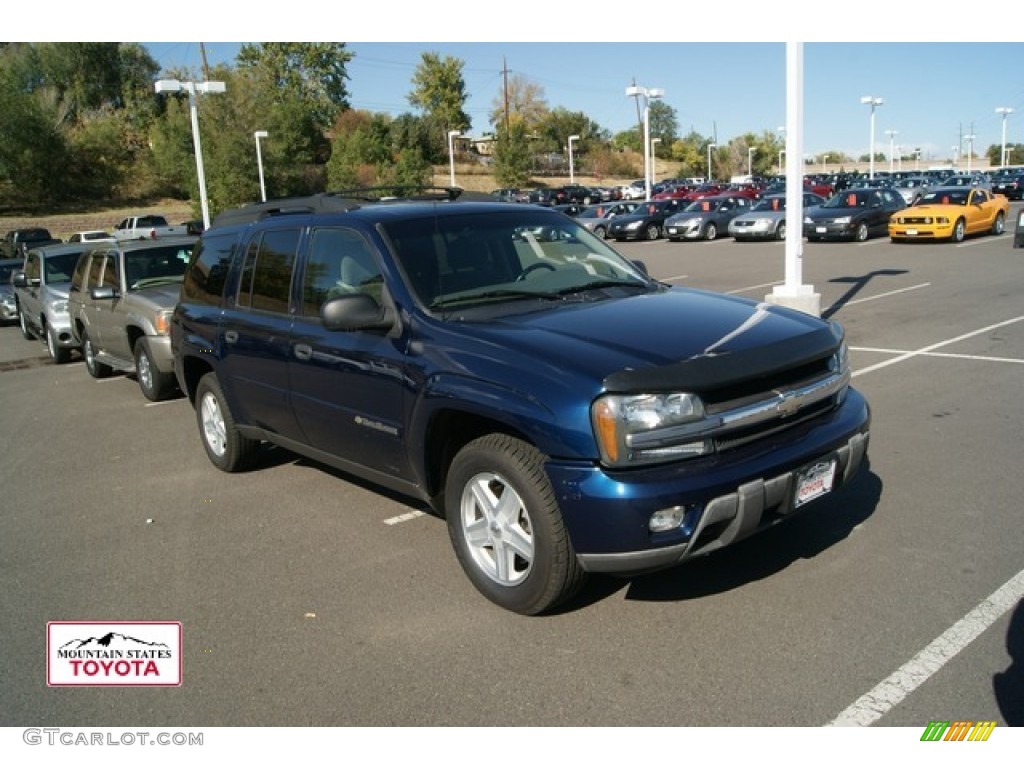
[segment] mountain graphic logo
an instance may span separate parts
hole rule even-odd
[[[134,637],[111,631],[100,637],[90,637],[86,639],[73,639],[60,646],[61,650],[117,649],[132,648],[143,646],[158,648],[169,648],[168,644],[145,641]]]

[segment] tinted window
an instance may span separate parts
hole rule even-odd
[[[191,300],[211,304],[220,304],[225,281],[229,270],[236,240],[236,236],[232,234],[206,236],[199,241],[190,266],[186,274],[183,285],[183,296]]]
[[[258,310],[281,313],[288,313],[291,280],[300,233],[297,229],[265,231],[253,241],[248,248],[239,290],[238,305]]]
[[[383,278],[372,251],[366,242],[354,231],[342,228],[323,228],[312,231],[303,282],[302,314],[306,316],[318,316],[322,305],[328,299],[351,293],[366,293],[379,301]]]

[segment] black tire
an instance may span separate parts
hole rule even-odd
[[[657,240],[660,236],[660,227],[656,224],[651,224],[646,227],[645,232],[645,239],[649,241]]]
[[[954,226],[953,232],[951,236],[951,240],[956,243],[961,243],[964,241],[966,233],[965,220],[961,218],[957,220]]]
[[[526,615],[537,615],[565,602],[578,592],[586,580],[586,574],[578,563],[544,467],[544,456],[530,444],[504,434],[489,434],[470,442],[457,453],[448,471],[445,488],[445,511],[451,540],[460,564],[475,587],[488,599],[507,610]]]
[[[786,240],[786,222],[780,222],[777,227],[775,233],[775,240]]]
[[[108,377],[112,372],[112,368],[108,365],[96,360],[96,348],[89,337],[88,332],[83,330],[82,333],[82,354],[84,358],[87,372],[94,378],[99,379]]]
[[[607,233],[605,227],[601,226],[596,226],[594,232],[595,235],[602,239],[607,239]]]
[[[52,327],[47,325],[45,329],[47,349],[51,358],[55,364],[65,364],[70,361],[71,351],[69,348],[59,346],[55,333]]]
[[[864,242],[868,240],[869,236],[869,231],[868,226],[865,222],[861,222],[857,227],[855,233],[855,240],[858,242]]]
[[[704,232],[704,239],[708,241],[713,241],[717,238],[718,234],[717,225],[713,222],[709,222],[706,226]]]
[[[151,401],[157,402],[165,399],[176,390],[176,381],[173,373],[162,372],[154,365],[151,351],[146,338],[140,338],[136,343],[134,351],[136,370],[136,377],[143,395]]]
[[[995,220],[991,232],[992,234],[997,236],[1003,234],[1005,227],[1005,221],[1003,212],[997,212]]]
[[[19,307],[19,322],[21,333],[26,340],[34,340],[36,337],[30,328],[26,317],[23,311]]]
[[[250,466],[259,447],[259,441],[244,437],[239,432],[215,375],[209,372],[201,378],[197,387],[195,401],[195,408],[201,440],[211,462],[219,469],[226,472],[239,472]]]

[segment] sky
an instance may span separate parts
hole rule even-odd
[[[132,6],[122,0],[94,0],[99,10],[90,18],[119,18],[117,25],[100,22],[92,29],[76,20],[56,21],[46,28],[50,40],[109,39],[114,28],[121,40],[142,40],[159,35],[164,41],[142,43],[164,68],[191,68],[199,77],[202,59],[200,42],[172,42],[185,37],[201,37],[210,63],[233,63],[242,40],[308,40],[314,34],[342,39],[354,56],[347,68],[351,107],[394,115],[414,111],[407,99],[421,54],[429,52],[462,60],[471,122],[464,132],[476,137],[490,130],[488,116],[500,98],[504,69],[541,87],[548,106],[582,112],[612,134],[638,124],[636,100],[624,94],[629,85],[663,89],[665,102],[675,110],[681,136],[693,131],[724,143],[743,134],[773,131],[786,124],[787,42],[799,42],[803,53],[803,153],[807,158],[838,150],[856,158],[868,152],[872,137],[870,108],[859,101],[864,95],[883,99],[874,116],[875,151],[922,149],[922,161],[948,161],[956,144],[967,148],[971,134],[976,155],[1001,142],[1004,125],[1008,143],[1024,143],[1024,38],[1019,29],[1024,15],[1018,0],[991,0],[977,14],[969,4],[928,14],[919,3],[860,0],[847,7],[732,0],[726,6],[696,3],[604,5],[523,0],[501,6],[390,0],[386,5],[307,1],[300,13],[242,12],[189,0],[178,2],[174,15],[160,13],[159,23],[130,12]],[[18,19],[4,30],[9,39],[21,39]],[[39,34],[39,25],[23,23],[27,34]],[[1013,109],[1004,121],[998,107]]]
[[[439,42],[349,42],[346,47],[354,55],[347,67],[351,107],[394,115],[414,111],[407,100],[415,71],[425,51],[461,60],[469,99],[465,108],[473,123],[465,132],[476,137],[490,129],[489,116],[501,97],[504,68],[541,87],[548,106],[581,112],[613,133],[638,125],[636,101],[624,93],[631,84],[664,90],[664,102],[675,110],[681,136],[693,131],[724,142],[748,132],[774,132],[786,123],[786,44],[782,42],[467,43]],[[950,158],[953,146],[962,144],[966,153],[971,134],[976,155],[1002,142],[1003,118],[996,107],[1013,108],[1006,121],[1008,143],[1024,141],[1024,43],[996,42],[960,43],[905,42],[903,43],[803,43],[804,156],[839,150],[855,157],[868,153],[871,140],[871,109],[859,101],[864,95],[884,99],[875,111],[875,149],[888,155],[890,142],[907,152],[920,147],[922,160]],[[164,67],[191,67],[198,73],[202,59],[199,43],[143,43]],[[240,44],[204,43],[209,61],[232,62]]]

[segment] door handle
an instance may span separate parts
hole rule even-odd
[[[297,359],[305,361],[310,360],[313,352],[312,347],[306,344],[296,344],[294,348],[294,352]]]
[[[231,330],[225,331],[225,342],[231,344],[237,342],[239,337],[237,331]]]

